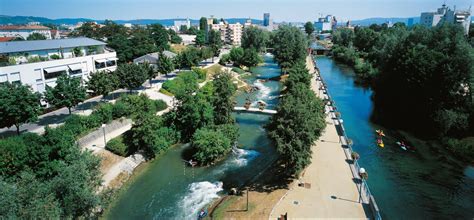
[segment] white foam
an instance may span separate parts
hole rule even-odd
[[[180,206],[182,210],[181,215],[181,219],[196,219],[199,211],[204,208],[206,205],[210,203],[215,199],[219,198],[218,193],[223,190],[223,182],[215,182],[213,183],[206,181],[203,182],[199,182],[191,183],[188,188],[188,191],[186,195],[182,200]]]
[[[258,99],[267,99],[269,96],[271,92],[271,89],[263,84],[260,80],[256,80],[254,83],[254,84],[259,90],[257,96]]]

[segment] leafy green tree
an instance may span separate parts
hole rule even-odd
[[[168,33],[170,37],[170,43],[175,44],[180,44],[182,42],[182,38],[179,36],[178,35],[174,30],[170,29],[169,31],[168,29]]]
[[[222,43],[220,31],[210,30],[208,34],[208,43],[207,41],[208,46],[212,49],[213,55],[212,57],[219,55],[219,51],[222,46]]]
[[[109,38],[116,35],[127,35],[128,30],[129,32],[128,28],[122,25],[118,24],[113,21],[109,20],[105,20],[104,22],[104,26],[100,28],[98,28],[98,38]]]
[[[289,76],[287,80],[285,81],[285,85],[288,91],[292,90],[294,88],[299,84],[302,84],[308,87],[310,86],[310,83],[311,77],[306,67],[306,63],[302,62],[298,62],[291,67],[289,71]]]
[[[205,127],[214,124],[213,120],[214,118],[214,113],[212,104],[204,97],[200,96],[192,95],[194,92],[188,88],[186,89],[189,91],[185,91],[185,94],[178,95],[177,97],[180,103],[177,108],[176,113],[176,118],[174,123],[177,128],[181,133],[181,137],[184,142],[189,141],[192,136],[197,129]]]
[[[132,143],[136,150],[140,150],[144,152],[146,157],[150,159],[163,152],[167,149],[173,144],[177,142],[178,135],[175,131],[169,128],[164,126],[162,118],[153,114],[147,114],[139,116],[131,130],[132,138]]]
[[[356,47],[361,51],[365,52],[369,52],[376,42],[378,37],[380,36],[380,34],[370,28],[359,27],[355,29],[354,46]]]
[[[162,74],[168,75],[168,73],[173,72],[175,68],[172,59],[169,58],[163,54],[160,54],[158,59],[157,66],[157,71]]]
[[[208,27],[207,18],[205,17],[201,17],[199,23],[199,30],[204,31],[204,33],[207,33],[208,29]]]
[[[291,65],[300,60],[304,60],[306,56],[306,52],[307,44],[306,38],[302,32],[298,28],[286,25],[284,25],[279,27],[272,37],[274,52],[274,56],[276,61],[280,64],[287,63]]]
[[[254,49],[258,52],[262,51],[265,47],[266,46],[267,36],[262,29],[260,29],[256,27],[248,27],[250,28],[245,28],[242,34],[242,40],[241,47],[245,49],[249,49],[253,48]]]
[[[223,54],[220,59],[219,62],[219,64],[224,66],[228,64],[231,60],[230,59],[230,55],[228,54]]]
[[[37,120],[38,115],[41,110],[40,103],[40,94],[31,92],[30,88],[26,86],[22,85],[6,83],[0,86],[0,127],[8,127],[15,126],[18,134],[20,133],[20,128],[21,124],[31,122]]]
[[[46,40],[46,38],[43,34],[37,33],[34,33],[30,34],[27,38],[27,40]]]
[[[118,66],[117,70],[115,72],[119,80],[119,84],[121,88],[126,88],[131,91],[132,90],[139,87],[149,78],[148,69],[141,65],[133,64],[123,64]]]
[[[209,58],[213,57],[214,53],[212,48],[208,47],[203,47],[202,49],[201,47],[200,53],[200,57],[205,60],[209,59]]]
[[[135,58],[151,53],[155,52],[159,49],[155,46],[155,44],[154,40],[151,37],[149,30],[146,29],[138,26],[134,27],[133,27],[131,35],[129,38],[130,44],[128,45],[132,48],[129,49],[132,51],[132,55],[128,61],[130,61],[134,58]]]
[[[277,114],[273,116],[270,122],[267,126],[270,138],[275,141],[277,149],[286,165],[286,169],[289,174],[296,174],[310,164],[312,152],[311,147],[316,139],[320,136],[326,124],[325,121],[323,101],[316,97],[313,91],[309,89],[307,85],[300,83],[292,88],[287,95],[282,98],[277,108]]]
[[[128,37],[127,35],[117,34],[118,35],[111,36],[107,41],[107,45],[114,49],[116,51],[119,62],[121,62],[125,63],[133,60],[134,54],[137,51],[134,51],[133,46],[134,46],[131,41]]]
[[[203,46],[206,42],[206,32],[202,30],[199,30],[196,35],[195,42],[196,45],[199,46]]]
[[[334,38],[332,39],[333,43],[341,46],[348,47],[352,46],[352,45],[354,38],[354,31],[350,29],[345,28],[341,28],[334,31],[332,37]]]
[[[98,33],[98,26],[92,22],[86,22],[78,28],[71,32],[71,36],[76,36],[74,37],[82,36],[96,39],[100,38],[99,34]]]
[[[86,96],[86,91],[85,87],[81,85],[81,78],[74,78],[67,75],[62,75],[57,78],[56,82],[56,86],[53,88],[49,86],[46,87],[45,98],[48,103],[56,107],[64,107],[64,106],[68,108],[69,114],[71,114],[71,108],[75,107],[81,102],[85,100]]]
[[[305,23],[304,28],[307,35],[310,36],[315,30],[314,26],[312,22],[309,21]]]
[[[244,55],[244,49],[240,47],[235,47],[237,48],[232,48],[229,54],[230,58],[230,59],[234,64],[234,66],[240,66],[242,64],[241,62]]]
[[[180,28],[179,32],[182,33],[188,33],[188,27],[185,25],[181,25]]]
[[[253,67],[258,65],[259,63],[263,62],[262,58],[259,55],[257,51],[253,48],[250,49],[246,49],[245,48],[243,57],[241,59],[240,63],[245,66],[249,67]]]
[[[199,30],[194,26],[191,26],[187,31],[186,34],[194,35],[198,35],[197,34]]]
[[[207,165],[212,163],[220,159],[228,153],[230,152],[231,148],[231,142],[222,132],[214,130],[204,128],[196,131],[197,132],[193,135],[192,142],[192,146],[197,150],[193,157],[201,164]]]
[[[91,75],[88,82],[87,83],[87,87],[88,89],[93,91],[95,95],[102,95],[104,99],[108,94],[116,89],[118,84],[118,79],[116,75],[108,72],[102,71],[98,71],[98,72],[91,74]]]
[[[153,24],[148,26],[148,30],[150,31],[151,35],[155,42],[155,44],[159,52],[160,51],[169,50],[170,47],[168,43],[170,39],[169,32],[160,24]]]
[[[223,124],[234,123],[235,119],[232,116],[233,106],[234,108],[233,101],[233,96],[236,91],[236,87],[232,81],[232,76],[228,73],[218,73],[215,77],[214,82],[213,80],[214,96],[213,104],[214,110],[214,122],[218,125]]]
[[[200,61],[201,61],[200,52],[200,50],[194,47],[188,47],[178,55],[175,59],[176,64],[181,68],[190,68],[196,66],[198,66]]]

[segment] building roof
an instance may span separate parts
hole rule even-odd
[[[0,26],[0,30],[49,30],[50,28],[45,26],[39,25],[22,25],[24,26],[16,25],[7,25],[3,26]]]
[[[142,56],[135,59],[134,60],[135,63],[138,63],[142,61],[147,61],[147,62],[152,64],[157,63],[159,57],[159,53],[157,52],[154,53],[146,54]],[[163,55],[166,57],[170,58],[174,58],[177,54],[174,53],[169,51],[163,51]]]
[[[93,46],[106,45],[106,43],[96,40],[90,38],[82,37],[77,38],[60,39],[46,40],[42,40],[20,41],[4,42],[0,42],[0,53],[9,53],[22,52],[43,50],[65,48],[71,48],[78,47]]]
[[[17,37],[0,37],[0,42],[7,42],[12,40],[16,38]]]

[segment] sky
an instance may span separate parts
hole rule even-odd
[[[336,16],[340,21],[353,20],[376,17],[406,17],[419,16],[421,12],[434,10],[443,4],[444,0],[0,0],[0,15],[10,15],[37,16],[51,18],[80,18],[125,20],[136,19],[196,18],[213,16],[219,18],[253,18],[262,19],[264,12],[269,12],[273,20],[278,22],[285,21],[314,21],[321,15],[331,14]],[[446,0],[447,5],[452,7],[455,5],[459,8],[467,8],[474,3],[474,0]]]

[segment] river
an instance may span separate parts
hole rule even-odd
[[[401,138],[401,132],[387,129],[375,124],[371,123],[370,118],[373,106],[371,99],[372,91],[354,84],[354,71],[349,67],[339,64],[327,57],[319,56],[316,60],[322,76],[327,85],[329,92],[342,116],[348,137],[352,139],[354,144],[353,149],[359,153],[361,157],[359,161],[360,165],[366,169],[369,175],[368,182],[370,188],[382,213],[382,218],[389,219],[474,219],[474,169],[459,162],[442,149],[424,141],[411,138],[410,142],[416,144],[416,150],[412,152],[403,150],[394,143]],[[384,148],[376,147],[374,129],[383,129],[386,135]]]
[[[146,169],[132,180],[114,203],[106,215],[107,219],[196,219],[198,212],[203,208],[207,207],[210,203],[224,194],[229,187],[239,186],[251,179],[274,162],[277,157],[276,150],[268,138],[263,127],[271,117],[267,115],[244,113],[234,114],[239,128],[238,149],[234,149],[227,159],[213,166],[195,168],[185,167],[182,158],[187,148],[184,144],[171,149],[151,162]],[[257,101],[261,100],[267,103],[269,109],[275,108],[281,87],[281,83],[274,81],[263,82],[259,80],[277,76],[281,73],[278,65],[274,63],[272,56],[264,56],[264,65],[252,69],[253,74],[244,79],[259,89],[255,92],[250,94],[239,92],[236,98],[239,107],[244,105],[246,98],[250,98],[255,106]]]

